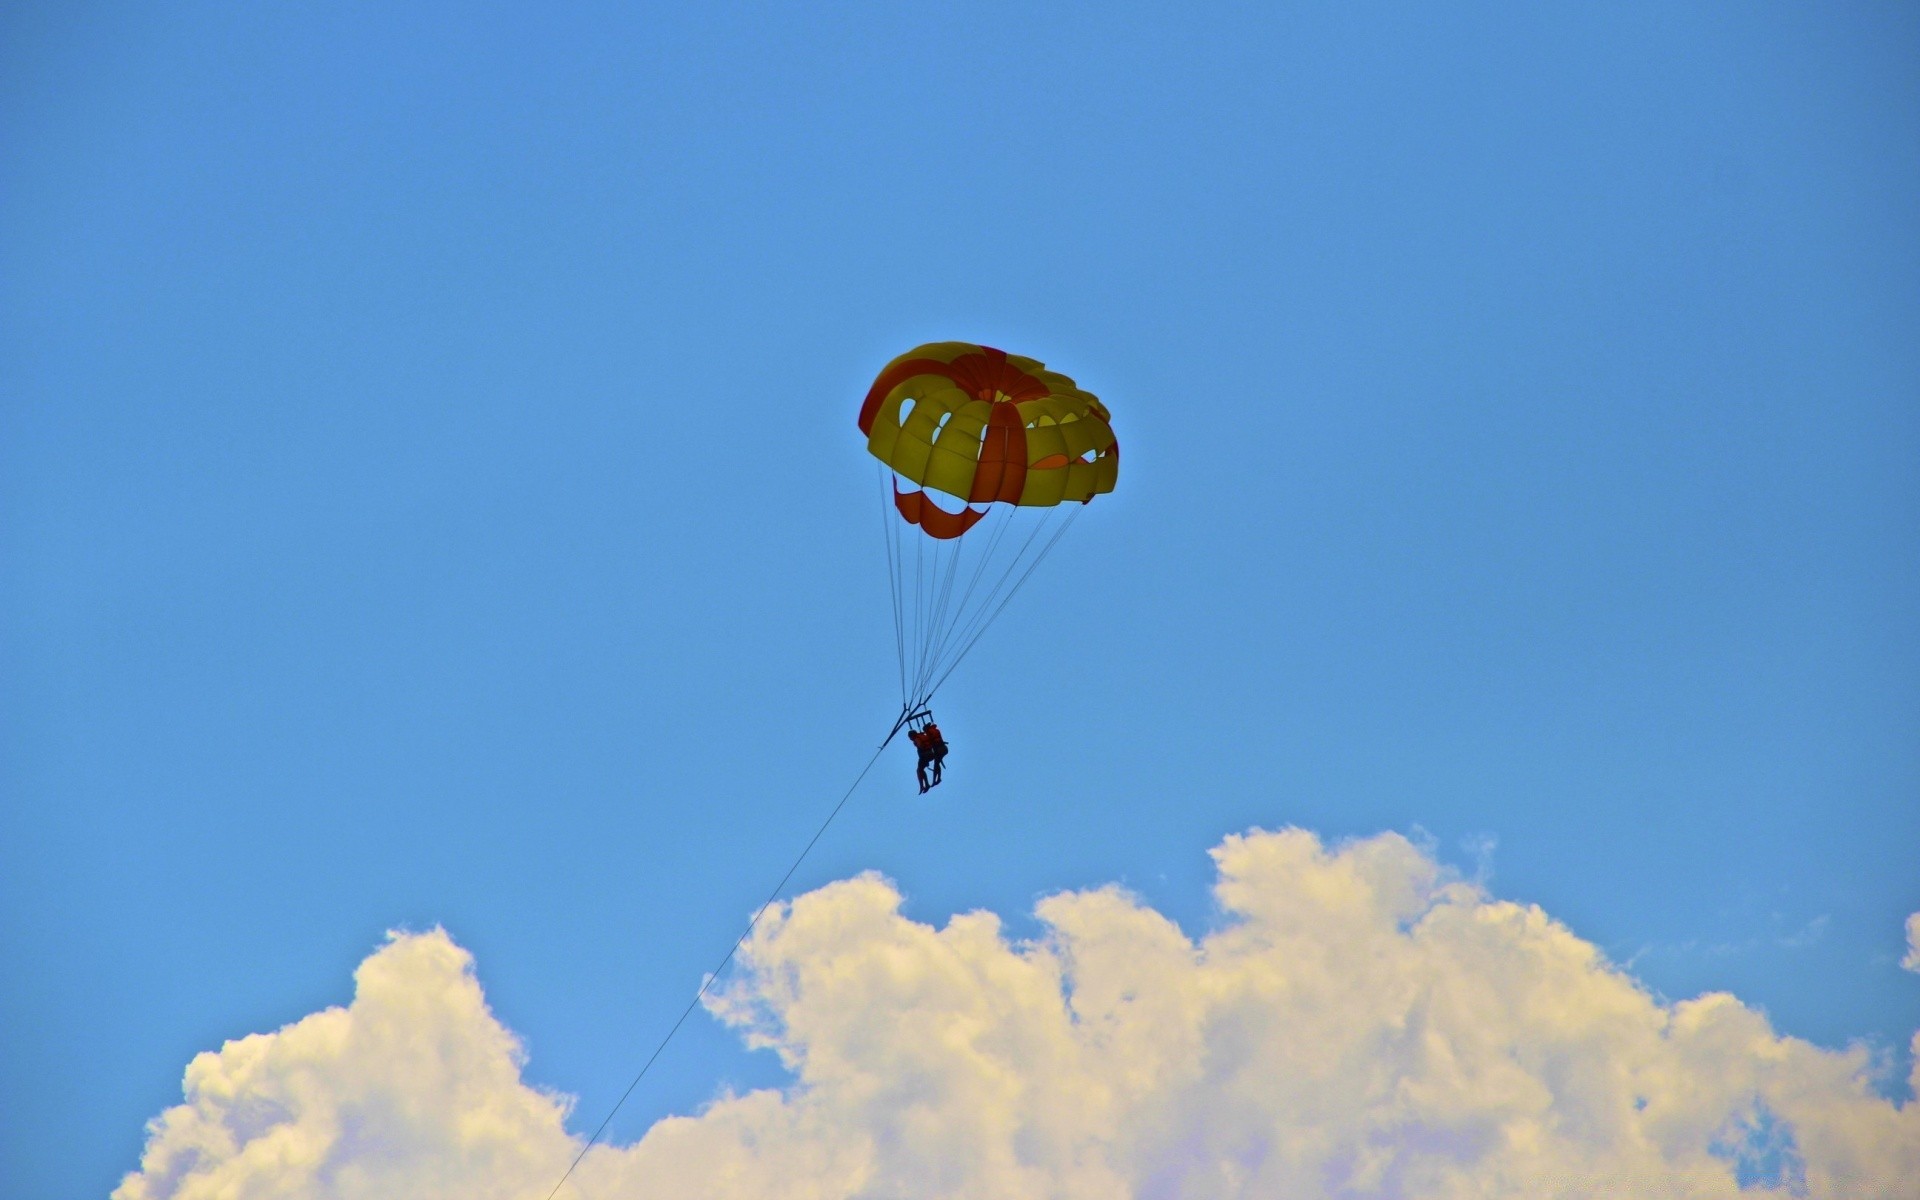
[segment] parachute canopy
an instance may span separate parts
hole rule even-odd
[[[859,413],[858,424],[873,455],[917,490],[894,494],[900,516],[937,540],[960,537],[986,514],[968,507],[951,514],[925,494],[928,488],[969,505],[1009,504],[1045,508],[1111,491],[1117,481],[1118,449],[1107,411],[1098,398],[1037,361],[972,343],[946,342],[921,346],[893,360],[874,382]]]
[[[1108,411],[1098,398],[1038,361],[970,342],[925,344],[891,361],[874,381],[856,421],[880,467],[885,534],[904,714],[922,708],[1064,534],[1079,506],[1116,487],[1119,453]]]

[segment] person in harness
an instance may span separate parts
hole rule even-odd
[[[913,715],[912,720],[925,722],[919,725],[909,724],[906,729],[907,736],[917,752],[916,775],[920,792],[924,793],[941,782],[943,774],[944,759],[948,749],[941,732],[928,713],[921,712]]]
[[[921,731],[921,741],[924,762],[931,762],[931,781],[927,786],[936,786],[942,781],[944,760],[948,752],[948,747],[938,726],[930,718]]]
[[[933,761],[933,756],[928,737],[920,730],[910,727],[907,730],[907,736],[917,753],[916,775],[920,793],[924,794],[930,788],[929,775],[929,768]]]

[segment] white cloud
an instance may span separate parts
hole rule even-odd
[[[1214,850],[1224,927],[1197,942],[1119,888],[1055,895],[1041,902],[1042,940],[1010,943],[992,913],[963,914],[939,929],[903,918],[896,888],[873,874],[825,886],[770,917],[743,953],[747,968],[710,1006],[754,1043],[776,1050],[796,1075],[790,1088],[719,1098],[698,1115],[662,1120],[634,1147],[595,1147],[566,1193],[601,1200],[678,1197],[1207,1197],[1896,1196],[1920,1173],[1920,1105],[1897,1106],[1873,1094],[1866,1051],[1832,1052],[1774,1034],[1761,1014],[1723,993],[1665,1006],[1539,909],[1493,900],[1396,834],[1329,849],[1308,832],[1232,836]],[[198,1057],[187,1071],[187,1101],[153,1122],[145,1158],[115,1200],[544,1196],[579,1145],[561,1131],[562,1104],[521,1082],[519,1046],[486,1009],[465,953],[437,932],[396,938],[361,965],[354,1003]]]
[[[522,1084],[520,1045],[486,1007],[469,955],[440,931],[422,935],[397,935],[358,967],[353,1005],[319,1012],[276,1032],[227,1042],[219,1052],[196,1055],[185,1074],[186,1101],[152,1121],[140,1172],[124,1179],[114,1200],[280,1197],[522,1196],[549,1188],[559,1173],[551,1164],[572,1149],[561,1128],[564,1103]]]
[[[1908,916],[1906,922],[1907,952],[1901,964],[1907,970],[1920,973],[1920,911]]]

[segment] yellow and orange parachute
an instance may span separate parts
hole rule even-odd
[[[1105,405],[1066,376],[1046,369],[1040,362],[969,342],[946,342],[923,345],[891,361],[875,381],[860,410],[858,424],[872,454],[901,478],[972,505],[1009,504],[1044,508],[1113,491],[1118,475],[1118,446]],[[905,519],[936,539],[959,538],[986,514],[969,506],[954,514],[935,505],[922,489],[901,494],[895,487],[896,506]]]
[[[1069,500],[1084,503],[1116,487],[1119,451],[1107,409],[1097,397],[1035,360],[964,341],[923,345],[889,362],[869,390],[856,420],[871,453],[883,465],[883,498],[911,530],[888,515],[884,518],[904,713],[913,713],[926,703],[1063,535],[1078,504],[1063,519],[1055,516]],[[960,503],[959,511],[948,511],[930,492]],[[988,528],[967,535],[997,511]]]

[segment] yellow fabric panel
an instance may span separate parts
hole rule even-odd
[[[885,400],[875,421],[869,448],[905,479],[963,499],[969,494],[981,450],[982,434],[991,406],[964,393],[942,377],[920,376],[904,382]],[[915,401],[903,423],[898,415],[908,399]]]
[[[972,399],[956,389],[949,386],[930,396],[924,405],[928,419],[925,428],[931,451],[926,472],[919,483],[962,497],[968,494],[981,450],[981,433],[989,405]]]
[[[1022,403],[1020,408],[1023,419],[1029,425],[1029,446],[1033,445],[1033,434],[1041,429],[1059,429],[1064,437],[1065,447],[1061,452],[1076,457],[1090,450],[1103,450],[1114,443],[1114,437],[1108,424],[1092,411],[1085,392],[1072,396],[1059,395]],[[1036,453],[1031,456],[1036,460],[1044,455]]]
[[[943,395],[943,409],[952,414],[950,423],[966,428],[976,433],[985,427],[991,412],[991,406],[988,402],[977,400],[956,389],[948,389]]]
[[[1113,433],[1103,423],[1093,420],[1080,420],[1060,426],[1069,457],[1078,458],[1090,451],[1104,451],[1114,444]]]
[[[1080,409],[1061,398],[1048,397],[1040,400],[1022,401],[1019,406],[1022,419],[1029,426],[1058,424],[1078,418]]]
[[[1061,503],[1065,497],[1069,471],[1065,468],[1039,470],[1028,470],[1018,503],[1022,506],[1052,506]]]
[[[902,439],[909,439],[930,446],[934,443],[936,431],[946,411],[940,405],[920,398],[900,426]]]
[[[1069,468],[1087,479],[1086,492],[1078,498],[1089,498],[1093,495],[1112,491],[1117,479],[1118,461],[1115,457],[1107,456],[1096,459],[1093,463],[1084,465],[1076,464]]]
[[[1028,426],[1026,433],[1029,462],[1039,462],[1053,455],[1070,455],[1066,440],[1059,426],[1055,425]]]
[[[874,421],[868,444],[870,452],[883,461],[890,463],[900,435],[899,402],[897,398],[890,398],[881,407]]]
[[[879,409],[869,437],[869,451],[903,477],[917,481],[925,474],[935,429],[942,410],[928,398],[943,391],[961,399],[965,398],[948,380],[935,376],[918,376],[904,382],[890,393]],[[913,405],[903,422],[901,414],[910,398]]]
[[[903,434],[897,440],[893,451],[885,461],[896,472],[906,478],[918,482],[924,479],[933,447],[923,441]]]
[[[928,446],[926,438],[914,438],[906,426],[912,423],[912,414],[900,421],[900,401],[907,398],[894,393],[883,404],[874,423],[874,433],[867,443],[882,463],[911,478],[924,469]]]
[[[924,477],[919,480],[923,486],[944,492],[963,501],[970,493],[978,463],[978,446],[970,456],[955,450],[936,447],[932,454]]]

